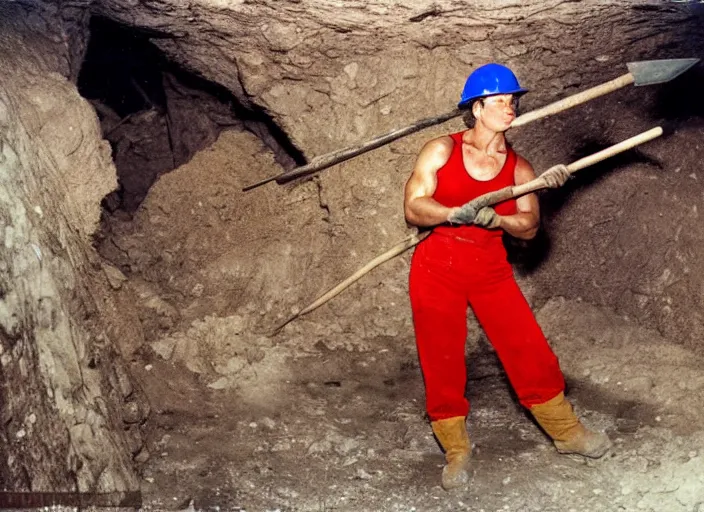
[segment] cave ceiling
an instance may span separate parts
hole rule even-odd
[[[164,1],[102,0],[91,4],[91,12],[131,26],[151,36],[152,42],[177,64],[231,90],[243,105],[262,109],[275,120],[308,158],[453,108],[466,75],[477,65],[493,60],[508,64],[532,91],[526,106],[534,107],[624,73],[627,61],[690,56],[701,48],[698,33],[702,12],[697,3],[562,1],[386,1],[344,2],[322,0],[302,1]]]

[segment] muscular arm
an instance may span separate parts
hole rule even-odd
[[[529,240],[535,237],[537,233],[539,225],[539,205],[537,197],[533,192],[517,199],[517,213],[509,216],[499,216],[499,227],[514,237],[525,240]],[[515,184],[520,185],[536,178],[535,172],[529,162],[519,155],[514,174]]]
[[[454,143],[448,135],[429,141],[420,152],[411,175],[405,186],[404,201],[404,211],[407,222],[412,225],[419,226],[433,226],[446,222],[452,209],[442,205],[432,198],[437,186],[437,171],[443,167],[450,157]]]

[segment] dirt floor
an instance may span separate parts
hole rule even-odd
[[[150,425],[149,445],[152,455],[144,467],[146,510],[179,510],[191,506],[198,510],[275,510],[326,511],[330,510],[623,511],[636,510],[698,512],[704,511],[704,432],[701,427],[702,358],[662,340],[659,336],[604,311],[582,304],[556,299],[540,310],[538,318],[557,317],[545,330],[552,338],[569,381],[569,396],[588,426],[606,430],[615,444],[603,461],[560,455],[518,405],[491,350],[480,338],[468,354],[468,395],[472,403],[469,425],[473,447],[472,478],[468,489],[447,493],[438,486],[443,459],[424,414],[422,382],[411,339],[376,338],[362,351],[329,350],[323,343],[284,362],[290,373],[280,380],[267,376],[253,377],[243,389],[213,389],[183,366],[154,358],[134,364],[136,374],[157,401]],[[571,320],[577,315],[585,320],[576,326]]]
[[[472,406],[468,423],[473,446],[472,476],[469,488],[448,493],[438,486],[443,457],[424,414],[424,392],[409,319],[400,303],[388,319],[380,309],[374,321],[360,317],[357,324],[345,320],[358,297],[351,291],[318,315],[296,321],[277,336],[268,336],[265,328],[275,317],[276,304],[252,305],[253,290],[263,290],[272,279],[287,279],[287,270],[269,266],[270,261],[296,252],[269,231],[223,229],[222,223],[238,217],[240,205],[224,200],[240,185],[229,171],[235,147],[251,147],[248,154],[237,154],[240,166],[265,157],[247,134],[231,132],[180,169],[161,178],[136,217],[113,218],[100,250],[126,275],[124,287],[136,292],[144,345],[132,346],[132,371],[150,399],[152,415],[144,426],[148,449],[141,454],[145,510],[350,511],[637,511],[704,512],[704,433],[701,406],[704,395],[704,358],[619,312],[578,299],[556,296],[536,304],[536,315],[561,362],[569,385],[568,396],[587,425],[608,432],[615,446],[601,461],[557,454],[548,439],[518,405],[491,348],[472,321],[467,348],[468,393]],[[321,213],[322,199],[314,196],[307,211],[305,193],[316,186],[312,182],[297,191],[303,215],[289,221],[289,230]],[[406,292],[369,280],[355,292],[397,299]],[[275,207],[270,203],[247,207],[254,217]],[[407,272],[407,254],[396,262],[398,272]],[[248,276],[245,286],[236,277]]]

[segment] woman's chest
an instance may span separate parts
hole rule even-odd
[[[463,149],[461,157],[464,170],[473,179],[479,181],[490,181],[497,177],[506,163],[507,155],[506,151],[498,152],[492,155],[483,154],[465,149]]]

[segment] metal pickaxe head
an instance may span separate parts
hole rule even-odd
[[[681,59],[670,59],[630,62],[626,64],[634,79],[634,85],[639,86],[656,84],[670,81],[684,72],[696,64],[701,59],[695,58],[683,58]]]

